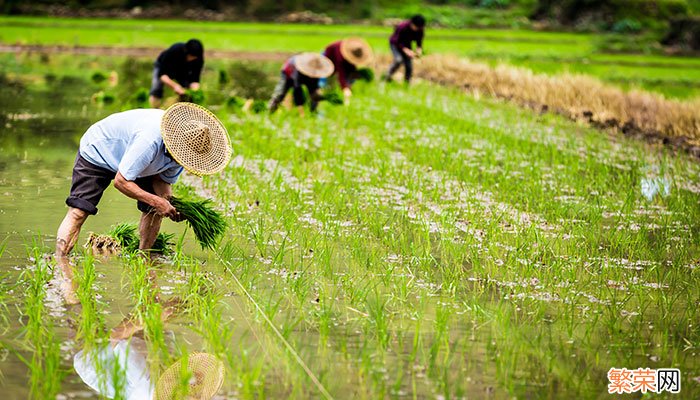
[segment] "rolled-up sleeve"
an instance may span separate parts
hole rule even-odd
[[[159,148],[158,143],[147,142],[136,140],[130,144],[123,156],[118,167],[118,171],[126,180],[131,181],[135,180],[154,160],[158,154]]]

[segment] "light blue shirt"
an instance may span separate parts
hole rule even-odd
[[[139,178],[155,175],[159,175],[163,181],[174,184],[184,168],[167,154],[160,130],[161,121],[164,111],[159,109],[135,109],[111,115],[92,125],[82,137],[80,143],[80,155],[92,164],[121,174],[126,180],[132,181]]]

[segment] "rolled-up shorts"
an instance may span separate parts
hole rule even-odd
[[[69,196],[66,200],[66,204],[71,207],[80,209],[91,215],[97,214],[98,210],[97,206],[104,192],[110,185],[116,174],[115,172],[95,165],[86,160],[78,152],[72,174],[72,182]],[[150,193],[155,194],[153,187],[153,178],[156,176],[148,176],[146,177],[138,178],[134,181],[141,189]],[[137,200],[137,208],[142,212],[146,213],[153,212],[152,206]]]
[[[157,98],[163,98],[164,85],[160,78],[161,74],[160,73],[160,67],[159,63],[155,63],[152,76],[152,81],[151,85],[150,94],[151,95]]]

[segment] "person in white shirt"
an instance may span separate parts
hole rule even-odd
[[[114,181],[115,188],[125,195],[137,200],[137,207],[142,212],[139,226],[140,242],[139,249],[146,250],[151,248],[160,229],[162,218],[167,217],[179,222],[181,217],[169,201],[171,194],[171,184],[175,183],[184,168],[197,175],[213,174],[220,171],[227,165],[231,155],[230,143],[226,129],[214,114],[204,108],[191,103],[176,103],[165,111],[156,109],[137,109],[114,114],[92,125],[82,137],[72,174],[70,194],[66,201],[69,209],[57,232],[55,256],[64,274],[61,288],[67,303],[77,303],[72,286],[72,272],[67,259],[76,242],[82,226],[89,215],[94,215],[98,212],[97,206],[105,190]]]

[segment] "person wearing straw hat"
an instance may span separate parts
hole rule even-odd
[[[172,192],[171,187],[185,169],[197,175],[213,174],[222,170],[228,163],[232,152],[226,129],[216,116],[203,107],[190,103],[179,102],[165,110],[155,109],[136,109],[113,114],[92,125],[81,138],[79,150],[73,167],[70,194],[66,201],[69,208],[57,232],[55,255],[63,273],[62,290],[67,303],[78,303],[71,286],[72,271],[68,263],[68,256],[76,242],[82,226],[88,216],[97,214],[99,202],[104,192],[113,180],[115,188],[125,195],[136,200],[138,210],[142,212],[139,227],[140,240],[139,249],[146,250],[153,246],[164,216],[178,222],[183,219],[169,201]]]
[[[161,52],[154,64],[149,101],[152,108],[159,108],[163,97],[165,84],[170,87],[180,96],[185,94],[187,89],[196,90],[200,88],[200,77],[204,62],[204,50],[201,41],[195,39],[191,39],[185,43],[175,43],[169,48]]]
[[[292,88],[293,92],[294,103],[297,107],[301,116],[304,116],[304,108],[305,98],[302,86],[306,86],[311,98],[310,108],[313,113],[315,111],[321,98],[319,91],[319,78],[326,78],[332,74],[334,70],[333,62],[321,54],[307,52],[295,55],[288,59],[282,67],[280,79],[274,90],[269,106],[270,113],[274,113],[284,99],[288,91]]]
[[[386,81],[391,81],[393,75],[399,68],[403,64],[405,72],[404,77],[406,83],[409,84],[412,76],[412,59],[422,55],[422,46],[426,21],[422,15],[419,14],[414,16],[410,19],[401,23],[396,26],[394,32],[390,38],[390,48],[394,58],[385,77]],[[416,50],[412,51],[412,42],[416,41]]]
[[[345,104],[347,104],[352,94],[351,87],[352,80],[351,76],[356,73],[359,68],[367,67],[373,61],[373,53],[371,48],[367,42],[363,39],[355,37],[351,37],[333,43],[326,47],[323,53],[326,57],[332,61],[335,70],[333,74],[337,74],[338,80],[343,92]],[[321,87],[325,86],[325,77],[320,82]]]

